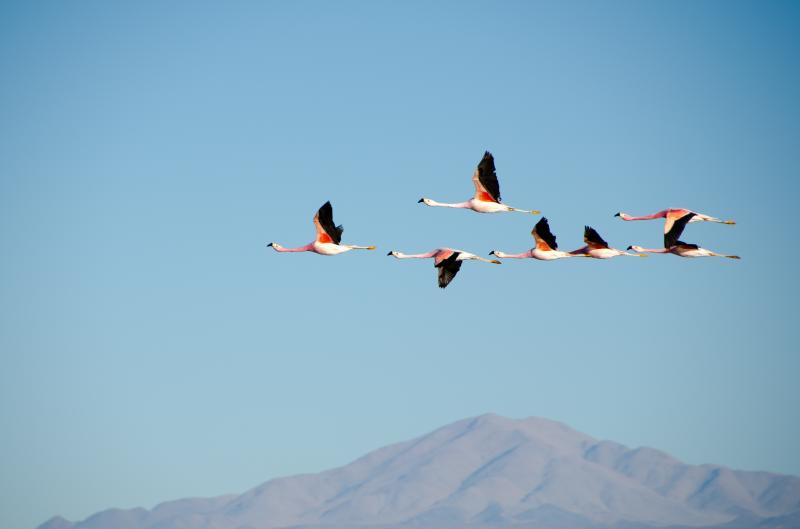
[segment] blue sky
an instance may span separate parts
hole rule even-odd
[[[548,3],[441,2],[137,3],[132,5],[7,2],[0,7],[0,417],[0,511],[4,527],[33,527],[56,513],[77,520],[106,507],[151,507],[160,500],[241,492],[272,477],[339,466],[373,448],[415,436],[459,418],[490,411],[513,417],[536,415],[562,421],[596,437],[663,449],[686,461],[800,474],[800,391],[796,300],[800,294],[793,217],[800,189],[800,8],[790,2]],[[647,214],[674,205],[738,221],[736,226],[691,224],[683,238],[743,260],[686,260],[670,256],[602,261],[467,263],[446,292],[437,288],[431,262],[396,262],[386,251],[420,252],[447,245],[481,254],[529,249],[532,215],[488,215],[422,206],[420,196],[455,202],[470,198],[472,170],[485,149],[493,150],[504,200],[517,207],[542,209],[563,249],[579,247],[584,223],[594,226],[613,246],[659,246],[662,222],[622,223],[613,213]],[[328,257],[275,254],[265,244],[303,245],[313,238],[312,215],[328,199],[348,243],[378,245],[378,250]]]

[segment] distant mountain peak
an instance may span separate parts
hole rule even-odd
[[[743,472],[712,465],[693,466],[682,463],[663,452],[645,447],[630,449],[618,443],[596,439],[558,422],[536,417],[513,419],[489,413],[448,424],[420,437],[375,450],[345,466],[320,473],[274,479],[240,495],[166,502],[151,510],[105,511],[73,525],[62,518],[53,518],[38,529],[218,529],[339,528],[348,527],[438,529],[458,525],[505,527],[553,527],[597,529],[628,523],[628,527],[675,526],[712,527],[749,519],[766,524],[783,523],[800,511],[800,478],[760,472]]]

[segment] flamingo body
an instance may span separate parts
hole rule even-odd
[[[686,226],[696,214],[689,211],[688,213],[674,220],[672,227],[664,236],[664,248],[658,249],[648,249],[634,245],[627,247],[638,252],[651,253],[670,253],[678,256],[687,258],[710,257],[723,257],[733,259],[740,259],[740,256],[720,254],[704,248],[702,248],[695,244],[686,243],[678,240]]]
[[[584,257],[584,255],[571,252],[566,252],[558,250],[558,246],[556,241],[556,237],[550,230],[547,217],[542,217],[536,224],[531,232],[536,244],[533,248],[526,252],[515,254],[510,254],[495,250],[489,254],[501,258],[519,258],[517,259],[530,258],[546,261],[572,257]]]
[[[499,184],[496,173],[493,155],[487,150],[475,171],[472,178],[475,189],[474,197],[464,202],[456,203],[441,203],[428,198],[422,198],[417,202],[434,207],[444,207],[464,209],[469,209],[480,213],[519,212],[539,214],[538,210],[524,210],[511,207],[501,202]]]
[[[386,255],[401,259],[424,258],[433,258],[435,267],[438,271],[438,286],[443,289],[449,284],[461,268],[463,261],[470,260],[476,260],[496,264],[501,264],[500,261],[485,259],[474,254],[450,248],[438,248],[426,253],[418,254],[406,254],[396,251],[391,251]]]
[[[596,230],[589,226],[585,226],[584,235],[586,246],[569,253],[576,254],[580,254],[597,259],[608,259],[619,256],[633,256],[646,257],[646,254],[632,254],[615,248],[609,247],[608,243],[602,238]]]
[[[310,252],[328,256],[337,255],[352,250],[357,249],[374,250],[376,246],[362,246],[341,244],[341,238],[343,231],[342,225],[336,226],[333,221],[332,207],[329,201],[320,208],[314,217],[313,221],[316,228],[317,235],[314,241],[306,245],[294,248],[286,248],[277,243],[269,243],[267,246],[278,252]]]
[[[665,234],[671,230],[675,221],[691,213],[693,215],[688,222],[699,222],[703,221],[719,223],[731,225],[735,224],[735,221],[729,220],[721,220],[721,219],[682,208],[669,208],[650,215],[640,216],[632,216],[622,212],[614,214],[625,221],[649,220],[660,218],[665,218],[664,231]]]

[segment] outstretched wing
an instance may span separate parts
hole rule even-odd
[[[461,268],[462,262],[457,260],[460,252],[453,252],[450,256],[435,265],[438,270],[438,284],[440,288],[445,288],[452,280]]]
[[[495,169],[494,160],[492,154],[487,150],[475,171],[472,178],[475,188],[475,193],[474,198],[478,200],[500,203],[500,190]]]
[[[584,241],[589,247],[593,249],[597,249],[608,248],[608,243],[600,236],[598,232],[591,227],[585,225],[584,237]]]
[[[676,220],[677,220],[689,213],[694,213],[687,209],[683,209],[669,208],[663,212],[665,217],[664,230],[665,235],[671,230]]]
[[[679,241],[679,239],[686,225],[696,214],[692,212],[688,212],[688,213],[677,219],[673,223],[670,229],[664,236],[664,248],[670,248],[676,245]]]
[[[317,213],[314,217],[314,222],[317,232],[316,241],[320,243],[330,243],[339,244],[343,231],[343,226],[336,226],[333,221],[332,204],[328,201],[320,207]]]
[[[550,230],[547,218],[542,217],[534,227],[531,233],[536,241],[536,248],[545,251],[555,250],[558,248],[555,237]]]

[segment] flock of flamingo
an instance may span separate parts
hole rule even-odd
[[[536,244],[533,248],[522,253],[510,254],[495,250],[488,254],[498,258],[552,260],[575,257],[606,259],[618,256],[646,257],[650,253],[670,253],[685,258],[706,257],[722,257],[739,260],[738,256],[721,254],[678,240],[688,223],[704,221],[735,225],[735,221],[723,220],[686,209],[674,209],[670,208],[647,216],[633,216],[620,212],[614,215],[625,221],[647,220],[664,218],[664,248],[648,249],[633,245],[625,251],[609,247],[608,243],[591,226],[585,226],[584,235],[585,246],[569,252],[560,251],[546,218],[542,217],[531,232]],[[482,213],[517,212],[539,214],[539,210],[526,210],[511,207],[501,202],[499,184],[492,154],[487,150],[472,176],[475,192],[471,199],[460,203],[442,203],[423,197],[418,202],[428,206],[467,209]],[[317,212],[313,220],[316,230],[316,239],[307,245],[295,248],[287,248],[273,242],[266,245],[278,252],[312,252],[323,255],[335,255],[356,249],[375,250],[375,246],[350,245],[341,243],[343,227],[334,224],[331,202],[326,202]],[[444,247],[418,254],[406,254],[393,250],[386,255],[402,259],[433,258],[438,274],[438,287],[445,288],[460,270],[463,261],[474,260],[501,265],[498,259],[487,259],[465,251]]]

